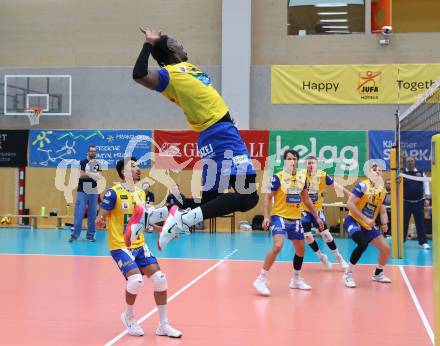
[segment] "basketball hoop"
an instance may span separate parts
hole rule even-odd
[[[24,110],[30,122],[31,126],[38,125],[39,123],[39,119],[44,109],[45,108],[38,107],[34,107],[32,108],[28,108]]]

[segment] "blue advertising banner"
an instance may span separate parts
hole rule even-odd
[[[422,171],[431,171],[431,139],[434,134],[438,133],[438,131],[401,131],[400,141],[401,155],[405,158],[409,156],[414,157],[416,164],[416,168]],[[394,131],[389,130],[385,131],[369,131],[369,147],[370,159],[384,159],[387,165],[387,170],[389,170],[390,158],[389,153],[394,143]]]
[[[87,156],[88,147],[91,145],[96,147],[97,151],[96,159],[100,161],[103,166],[107,165],[108,168],[114,168],[118,160],[124,157],[126,152],[129,156],[134,156],[139,159],[139,166],[143,168],[151,168],[151,152],[152,130],[43,130],[31,130],[29,133],[29,165],[32,167],[58,167],[63,160],[77,160],[78,162]]]
[[[386,163],[386,170],[390,170],[390,150],[394,144],[395,140],[395,131],[389,130],[384,130],[380,131],[368,131],[369,145],[369,149],[370,159],[383,159]]]
[[[417,169],[421,171],[427,172],[431,171],[431,142],[432,136],[439,131],[401,131],[400,139],[401,143],[401,153],[404,158],[411,156],[415,159],[415,164]]]

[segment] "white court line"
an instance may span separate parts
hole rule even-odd
[[[238,251],[238,249],[235,249],[221,260],[219,261],[204,272],[198,276],[178,291],[168,298],[167,303],[169,303],[182,293],[192,286],[201,279],[213,270],[222,264],[230,257]],[[125,330],[119,334],[111,340],[104,345],[106,346],[110,346],[114,344],[129,333]],[[137,322],[140,324],[157,312],[157,307],[150,311],[145,315],[138,320]]]
[[[43,254],[19,253],[21,254],[13,253],[0,253],[0,256],[4,255],[27,256],[37,256],[60,257],[70,257],[93,258],[111,258],[111,255],[84,255],[62,254]],[[159,260],[180,260],[187,261],[185,260],[194,261],[218,261],[218,258],[190,258],[168,257],[164,257],[154,256]],[[396,267],[400,266],[407,267],[418,267],[423,268],[427,267],[429,268],[434,266],[432,265],[424,265],[402,264],[387,264],[387,267]],[[263,263],[264,259],[259,260],[247,259],[230,259],[225,257],[222,259],[226,259],[233,262],[252,262]],[[361,263],[355,264],[358,266],[368,266],[377,265],[376,261],[375,263]],[[316,261],[304,261],[303,264],[319,264],[322,262]],[[278,260],[277,258],[277,263],[292,263],[292,260]],[[331,262],[333,264],[338,266],[338,262]]]
[[[403,267],[404,266],[399,266],[400,271],[408,289],[416,308],[425,328],[432,343],[434,346],[434,334],[432,329],[426,316],[413,288],[409,280]]]

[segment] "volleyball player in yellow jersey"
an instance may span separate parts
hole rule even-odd
[[[158,92],[181,108],[189,125],[194,131],[199,132],[198,148],[203,160],[202,180],[203,188],[201,203],[190,199],[184,199],[183,207],[192,209],[180,210],[175,206],[170,209],[169,216],[165,222],[158,241],[159,249],[163,249],[176,234],[182,232],[189,233],[189,228],[204,219],[228,214],[237,211],[245,212],[253,208],[258,202],[258,196],[255,185],[256,172],[246,147],[239,133],[232,120],[225,102],[212,85],[211,79],[196,66],[188,62],[187,54],[179,43],[175,39],[156,30],[140,28],[145,37],[145,42],[133,70],[133,79],[138,83],[147,88]],[[161,68],[157,69],[148,69],[148,61],[150,53],[157,62]],[[137,213],[129,223],[135,225],[138,221]],[[235,190],[230,193],[222,193],[231,187]]]
[[[323,195],[328,186],[334,187],[337,183],[324,171],[317,169],[317,158],[313,156],[308,156],[306,159],[306,165],[305,174],[307,175],[309,187],[308,190],[309,196],[314,206],[316,212],[324,224],[324,230],[320,232],[322,237],[330,249],[334,254],[338,262],[344,270],[348,267],[346,262],[338,250],[333,237],[328,229],[325,216],[323,210]],[[321,252],[317,243],[312,234],[312,226],[318,226],[313,216],[303,202],[301,203],[302,217],[302,223],[304,231],[305,242],[309,245],[326,268],[330,269],[332,265],[327,256]],[[350,192],[341,186],[345,193],[350,194]]]
[[[352,275],[353,268],[370,243],[379,249],[378,264],[372,278],[373,281],[384,283],[391,283],[390,279],[384,275],[383,271],[388,259],[390,252],[389,246],[381,232],[386,233],[388,229],[388,218],[386,208],[383,204],[386,195],[386,191],[383,186],[382,169],[375,163],[370,167],[367,179],[358,183],[354,188],[348,200],[347,205],[349,212],[344,221],[344,229],[358,246],[352,252],[348,266],[343,277],[346,286],[355,289],[356,285]],[[379,213],[381,222],[380,231],[376,228],[375,221]]]
[[[143,232],[145,224],[142,231],[137,233],[137,239],[133,240],[130,247],[126,246],[124,238],[124,229],[133,211],[135,205],[145,205],[145,192],[134,184],[140,181],[141,172],[134,157],[129,160],[120,160],[116,166],[118,174],[123,181],[106,190],[96,222],[98,226],[104,226],[106,220],[108,233],[108,245],[112,256],[127,281],[125,296],[126,304],[126,309],[121,315],[121,319],[129,334],[141,337],[145,333],[134,318],[133,307],[137,296],[143,285],[143,275],[147,276],[153,284],[155,301],[158,309],[160,321],[156,331],[156,335],[178,338],[182,336],[181,332],[170,326],[167,315],[167,280],[165,274],[161,272],[157,259],[153,255],[145,242]],[[153,209],[149,209],[147,226],[165,220],[169,210],[165,207]]]
[[[297,173],[297,166],[299,158],[299,153],[290,149],[285,151],[283,155],[284,161],[284,165],[283,170],[273,176],[271,184],[271,192],[266,194],[264,200],[264,214],[263,227],[266,231],[269,227],[273,238],[273,246],[265,258],[260,274],[254,282],[254,286],[261,295],[269,296],[270,292],[266,284],[266,276],[276,259],[283,246],[286,234],[288,239],[292,241],[295,251],[293,262],[294,272],[290,282],[289,287],[293,289],[310,290],[311,288],[300,275],[300,271],[302,267],[305,250],[304,243],[304,235],[301,220],[301,210],[300,206],[302,201],[309,208],[310,212],[316,220],[320,230],[323,230],[324,225],[320,218],[315,211],[312,203],[309,197],[307,187],[306,175]],[[274,201],[272,210],[269,209],[273,198]]]

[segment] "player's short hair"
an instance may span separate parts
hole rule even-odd
[[[171,53],[172,53],[168,47],[167,42],[168,44],[168,35],[161,35],[159,40],[155,43],[151,52],[152,55],[158,64],[158,65],[162,67],[170,63],[170,57]]]
[[[89,152],[91,148],[95,148],[96,150],[96,146],[94,145],[90,145],[88,146],[88,150]]]
[[[121,179],[123,179],[125,178],[122,172],[123,168],[124,169],[126,162],[131,161],[137,162],[137,158],[136,158],[132,156],[132,157],[119,160],[116,165],[116,169],[118,174]],[[128,161],[125,161],[126,160]]]
[[[312,155],[310,155],[306,157],[306,161],[312,160],[317,161],[318,161],[316,156]]]
[[[290,149],[286,149],[288,150],[285,150],[283,155],[283,159],[286,160],[286,158],[289,153],[296,157],[299,161],[299,154],[296,150]]]

